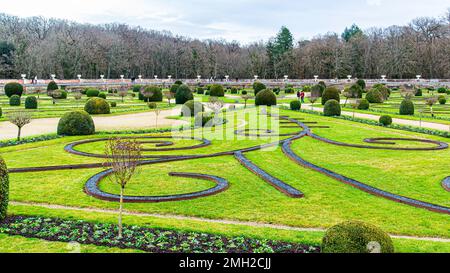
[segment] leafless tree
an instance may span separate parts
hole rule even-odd
[[[112,138],[107,141],[105,148],[105,154],[107,157],[105,164],[106,167],[111,168],[111,174],[107,177],[111,182],[119,185],[120,189],[120,200],[118,224],[119,228],[118,239],[122,238],[122,225],[123,203],[124,192],[127,185],[138,170],[137,168],[141,159],[141,145],[136,139],[128,139]]]
[[[77,91],[73,94],[75,101],[76,99],[76,104],[78,108],[78,101],[81,100],[82,96],[81,92]]]
[[[436,97],[430,97],[425,100],[425,104],[429,106],[430,108],[430,112],[432,117],[434,117],[433,107],[437,102],[438,101]]]
[[[174,98],[174,94],[172,92],[168,91],[164,91],[163,94],[164,96],[167,100],[169,104],[170,107],[171,105],[171,100],[175,99]]]
[[[8,118],[10,122],[18,127],[18,132],[17,141],[20,141],[21,137],[21,131],[23,127],[31,122],[32,117],[30,113],[23,111],[15,111],[17,112],[12,112],[10,113]]]
[[[122,90],[118,92],[118,94],[121,98],[123,104],[124,101],[124,98],[128,95],[128,91],[127,91]]]
[[[245,105],[244,106],[245,109],[247,106],[247,101],[252,98],[252,96],[247,94],[243,95],[241,97],[244,101]]]

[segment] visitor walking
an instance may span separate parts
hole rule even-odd
[[[300,94],[301,103],[304,103],[305,94],[306,93],[302,90]]]
[[[301,97],[301,95],[300,91],[297,91],[297,97],[299,101]]]

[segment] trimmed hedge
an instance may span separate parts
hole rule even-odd
[[[86,96],[91,98],[92,97],[98,97],[100,93],[100,91],[96,89],[87,89],[86,94]]]
[[[9,199],[9,179],[8,170],[6,165],[5,162],[1,156],[0,157],[0,222],[4,220],[6,216],[7,212],[8,205]]]
[[[144,92],[152,92],[153,94],[153,95],[147,98],[146,98],[141,91],[139,94],[139,98],[140,100],[144,100],[146,102],[162,102],[163,98],[162,89],[156,86],[146,86],[144,90]]]
[[[37,109],[38,107],[38,102],[36,97],[34,96],[30,96],[25,99],[25,109]]]
[[[273,106],[277,105],[277,100],[276,96],[271,90],[267,89],[261,91],[259,91],[255,98],[255,105],[258,106],[264,106],[262,105],[269,106]]]
[[[349,221],[334,226],[327,230],[322,242],[322,253],[370,253],[374,252],[389,253],[393,253],[394,249],[393,242],[387,233],[375,226],[357,221]]]
[[[55,81],[50,81],[47,86],[47,91],[51,91],[58,90],[59,88],[59,87],[56,83]]]
[[[399,112],[400,115],[414,115],[414,105],[412,101],[407,99],[406,99],[401,102]]]
[[[331,99],[326,102],[324,106],[324,116],[340,116],[341,114],[341,108],[339,102],[333,99]]]
[[[9,103],[10,106],[20,106],[21,102],[21,100],[20,96],[16,95],[12,95],[10,98]]]
[[[58,124],[57,130],[57,134],[60,135],[74,136],[79,135],[91,135],[95,133],[95,125],[91,116],[87,112],[83,111],[72,111],[74,112],[69,112],[63,115]]]
[[[301,105],[300,101],[296,100],[292,101],[290,103],[290,109],[296,111],[300,110],[301,109]]]
[[[340,93],[338,89],[334,87],[330,87],[326,88],[322,95],[322,105],[325,105],[328,100],[335,100],[339,102],[340,102]]]
[[[267,88],[263,83],[259,82],[258,83],[257,81],[253,83],[254,94],[256,95],[261,91],[266,89]]]
[[[365,98],[370,103],[383,103],[384,99],[384,97],[382,93],[377,89],[372,89],[368,91]]]
[[[214,84],[213,84],[210,89],[210,96],[217,97],[224,97],[224,90],[222,85]]]
[[[188,86],[183,84],[179,86],[176,92],[175,97],[176,104],[183,104],[190,100],[193,100],[193,95],[189,87]]]
[[[16,82],[10,82],[12,83],[7,83],[4,87],[5,95],[10,98],[11,96],[15,95],[22,96],[23,92],[23,86],[20,84]]]
[[[195,117],[198,113],[203,112],[204,112],[204,107],[202,103],[201,102],[197,102],[193,100],[188,100],[182,107],[181,112],[181,116],[189,117],[187,116]]]
[[[364,99],[360,100],[360,101],[358,105],[358,109],[361,110],[368,110],[370,106],[369,101],[368,103],[367,99]]]
[[[101,114],[110,114],[110,106],[106,100],[102,98],[95,97],[88,100],[85,105],[84,110],[88,113],[92,115]]]
[[[391,116],[387,115],[384,115],[379,118],[379,123],[383,125],[384,126],[388,126],[392,124],[392,120]]]

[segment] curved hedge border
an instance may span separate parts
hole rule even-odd
[[[217,184],[215,187],[202,191],[183,194],[160,196],[123,196],[123,202],[128,203],[151,203],[175,201],[186,200],[214,195],[226,190],[229,186],[228,180],[215,176],[202,174],[188,173],[169,173],[170,176],[201,179],[211,181]],[[109,169],[97,174],[93,176],[86,182],[84,190],[87,194],[101,200],[119,202],[121,196],[104,192],[99,189],[98,185],[100,181],[112,173],[112,169]]]
[[[235,157],[242,165],[255,174],[268,183],[281,192],[291,197],[296,198],[300,198],[304,197],[304,193],[300,191],[280,180],[272,176],[260,168],[244,156],[242,152],[236,152]]]

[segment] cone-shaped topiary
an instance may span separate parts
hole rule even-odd
[[[328,229],[322,241],[322,253],[372,253],[376,252],[381,253],[393,253],[394,249],[393,242],[387,233],[375,226],[357,221],[349,221],[333,226],[332,228]]]
[[[341,108],[339,102],[333,99],[331,99],[326,102],[324,106],[324,116],[340,116],[341,114]]]
[[[358,109],[361,110],[368,110],[370,106],[369,102],[365,99],[364,99],[360,100],[360,101],[358,105]]]
[[[217,97],[224,97],[224,90],[222,85],[214,84],[213,84],[210,89],[210,96]]]
[[[177,84],[173,84],[170,88],[170,92],[174,94],[176,94],[177,91],[180,86],[180,85]]]
[[[363,79],[359,79],[356,83],[357,85],[361,87],[361,88],[363,91],[366,87],[366,83]]]
[[[183,84],[179,86],[177,91],[175,95],[176,104],[183,104],[190,100],[193,100],[193,95],[189,87],[188,86]]]
[[[95,126],[92,118],[87,112],[83,111],[72,111],[74,112],[69,112],[63,115],[58,124],[57,130],[57,134],[60,135],[74,136],[79,135],[91,135],[95,133]]]
[[[0,222],[5,219],[7,212],[8,205],[9,199],[9,181],[8,170],[6,165],[2,157],[0,157]]]
[[[300,101],[296,100],[292,101],[290,103],[290,109],[293,110],[297,111],[301,109],[301,105]]]
[[[253,85],[253,87],[255,95],[256,95],[261,91],[266,89],[266,87],[263,83],[259,82],[254,82]]]
[[[101,114],[110,114],[110,106],[106,100],[102,98],[95,97],[88,100],[85,105],[84,110],[88,113],[92,115]]]
[[[338,89],[334,87],[330,87],[326,88],[322,95],[322,105],[325,105],[328,100],[335,100],[339,102],[340,102],[340,93]]]
[[[412,101],[408,99],[406,99],[401,102],[401,103],[399,111],[400,115],[414,115],[414,105]]]
[[[10,82],[12,83],[7,83],[4,87],[5,95],[8,97],[10,97],[14,95],[22,96],[23,92],[23,86],[20,84],[16,82]]]
[[[21,102],[20,96],[16,95],[12,95],[10,98],[9,102],[10,106],[20,106]]]
[[[37,109],[38,107],[38,102],[36,97],[34,96],[30,96],[25,99],[25,109]]]
[[[372,89],[368,91],[366,95],[366,100],[370,103],[382,103],[383,101],[383,94],[377,89]]]
[[[204,107],[202,103],[193,100],[189,100],[182,106],[181,113],[182,116],[189,117],[189,116],[193,117],[197,115],[197,113],[203,112],[204,111]]]
[[[271,90],[267,89],[261,91],[259,91],[255,98],[255,105],[258,106],[264,106],[262,105],[268,106],[272,106],[277,105],[277,100],[276,96]]]
[[[58,90],[59,88],[55,81],[50,81],[47,86],[47,91],[51,91]]]

